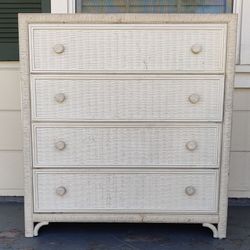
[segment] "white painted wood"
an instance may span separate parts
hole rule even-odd
[[[216,238],[221,238],[219,235],[217,227],[210,223],[203,223],[203,225],[202,223],[203,227],[207,227],[207,228],[211,229],[211,230],[213,233],[213,237]]]
[[[250,26],[249,28],[250,17],[249,12],[250,14],[250,1],[247,0],[243,0],[242,11],[242,19],[241,38],[241,49],[240,60],[240,64],[250,64]]]
[[[233,8],[233,12],[237,14],[238,15],[237,26],[237,39],[236,56],[236,64],[240,64],[241,45],[241,39],[242,31],[241,33],[242,25],[242,14],[243,0],[234,0],[233,3],[234,4]]]
[[[52,0],[50,1],[51,3],[51,13],[75,13],[75,0]]]
[[[59,24],[55,25],[37,24],[31,24],[29,28],[31,72],[45,72],[56,73],[56,72],[81,73],[174,73],[186,72],[190,73],[194,72],[199,73],[223,73],[225,69],[226,35],[226,28],[225,24],[184,24],[180,25],[170,24],[153,25],[153,24],[144,25],[140,24],[132,25],[126,24],[112,25],[94,24],[90,25],[78,24]],[[61,44],[65,47],[65,51],[60,54],[55,53],[52,48],[57,44]],[[202,52],[198,54],[191,53],[192,46],[197,44],[203,47]]]
[[[107,212],[120,213],[132,212],[135,213],[143,213],[147,212],[154,213],[161,212],[168,213],[217,213],[218,191],[218,170],[182,170],[178,171],[168,170],[155,171],[122,170],[118,171],[100,170],[91,171],[87,170],[56,170],[34,170],[34,206],[35,212],[92,212],[103,213]],[[185,193],[185,189],[192,184],[198,192],[191,196]],[[61,186],[67,190],[63,196],[57,195],[56,189]]]
[[[129,213],[122,213],[124,214],[114,213],[110,214],[104,213],[58,213],[51,214],[41,213],[37,213],[33,215],[34,221],[42,221],[47,220],[51,222],[97,222],[95,221],[102,222],[109,222],[116,223],[117,221],[122,222],[153,223],[201,223],[205,220],[211,223],[218,223],[218,215],[214,214],[196,214],[195,216],[192,214],[175,214],[157,213],[153,214]]]
[[[46,221],[42,221],[42,222],[37,223],[34,228],[34,236],[38,236],[39,229],[43,226],[47,225],[50,223]]]
[[[10,111],[12,112],[6,111],[0,111],[0,139],[1,137],[0,144],[0,150],[21,150],[22,148],[22,135],[21,116],[20,111]]]
[[[76,11],[76,0],[68,0],[68,13],[75,13]]]
[[[68,11],[68,0],[51,0],[51,13],[67,13]]]

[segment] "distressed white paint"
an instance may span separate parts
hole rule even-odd
[[[242,20],[241,39],[241,44],[240,63],[243,64],[250,64],[250,28],[249,24],[250,20],[250,1],[248,0],[243,0],[242,13]]]
[[[240,46],[241,34],[241,30],[242,14],[241,16],[242,10],[242,4],[243,6],[242,1],[244,0],[234,0],[233,3],[234,1],[233,12],[237,14],[238,14],[238,23],[237,36],[237,40],[236,57],[236,64],[240,64]]]
[[[75,0],[51,0],[51,13],[75,13]]]

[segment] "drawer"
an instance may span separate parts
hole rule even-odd
[[[127,170],[115,171],[109,170],[98,171],[80,170],[34,170],[34,212],[118,212],[148,212],[152,213],[157,212],[172,212],[176,213],[180,212],[195,213],[217,213],[218,186],[218,170],[175,170],[153,171]]]
[[[224,76],[144,76],[58,76],[45,76],[40,75],[31,77],[32,103],[32,120],[43,121],[125,121],[165,121],[169,120],[176,121],[222,121],[223,106]]]
[[[42,166],[47,167],[62,167],[66,166],[79,167],[97,166],[102,167],[120,167],[124,166],[129,167],[137,166],[144,167],[160,166],[179,167],[189,166],[200,168],[201,166],[206,167],[219,167],[220,143],[220,136],[221,124],[215,124],[154,124],[98,124],[37,124],[33,125],[33,140],[34,150],[33,155],[34,165],[38,167]]]
[[[61,72],[106,73],[117,72],[125,73],[129,72],[136,73],[142,73],[203,72],[210,72],[223,73],[225,66],[226,38],[226,24],[133,24],[106,24],[102,25],[98,24],[29,24],[29,31],[30,53],[30,67],[31,72]]]

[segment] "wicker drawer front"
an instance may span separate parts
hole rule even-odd
[[[129,212],[142,211],[158,212],[205,212],[214,213],[217,211],[218,173],[216,170],[194,171],[166,171],[168,170],[152,172],[134,170],[113,172],[111,171],[95,171],[73,170],[64,170],[60,171],[52,170],[50,171],[34,170],[34,206],[35,212],[77,212],[98,211],[109,212],[112,210],[116,212],[128,211]]]
[[[218,167],[219,163],[220,137],[220,125],[216,124],[185,124],[148,125],[132,124],[110,124],[102,125],[95,124],[75,125],[77,124],[34,125],[33,133],[34,147],[34,166],[56,166],[60,167],[65,166],[101,166],[99,167],[136,166],[147,167],[154,166],[167,166]]]
[[[102,120],[119,121],[129,120],[140,121],[186,120],[195,121],[222,121],[223,104],[224,76],[168,76],[164,77],[158,76],[129,76],[125,77],[105,76],[101,77],[91,76],[34,76],[32,79],[32,114],[33,120],[50,121],[104,121]]]
[[[159,72],[163,73],[176,72],[224,72],[225,61],[226,41],[226,25],[222,24],[186,24],[138,25],[114,24],[110,25],[56,24],[46,25],[34,24],[29,26],[30,32],[31,72],[117,72]]]

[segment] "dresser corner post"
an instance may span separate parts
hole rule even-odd
[[[30,86],[29,53],[29,18],[30,18],[28,14],[18,14],[19,36],[19,46],[20,68],[20,76],[21,98],[21,111],[23,134],[23,154],[24,162],[23,160],[24,170],[24,203],[25,225],[25,237],[33,237],[34,235],[33,207],[33,184],[32,161],[32,153],[31,130],[31,119],[30,115],[31,111],[30,96]]]
[[[25,237],[33,237],[34,235],[34,228],[33,213],[33,209],[31,197],[25,193],[25,201],[24,205],[25,223]],[[25,186],[25,192],[30,188],[26,186]]]
[[[228,204],[228,189],[229,177],[230,155],[231,142],[232,122],[232,115],[234,83],[235,75],[236,44],[237,24],[237,18],[232,15],[228,21],[227,28],[227,46],[226,69],[226,82],[225,91],[224,110],[223,133],[222,148],[221,165],[220,188],[219,212],[218,233],[218,238],[221,239],[226,238],[227,230]]]
[[[34,231],[33,222],[25,222],[25,237],[28,237],[29,238],[34,236]]]
[[[226,221],[225,223],[221,222],[218,224],[218,237],[219,239],[223,239],[226,238],[227,225]]]

